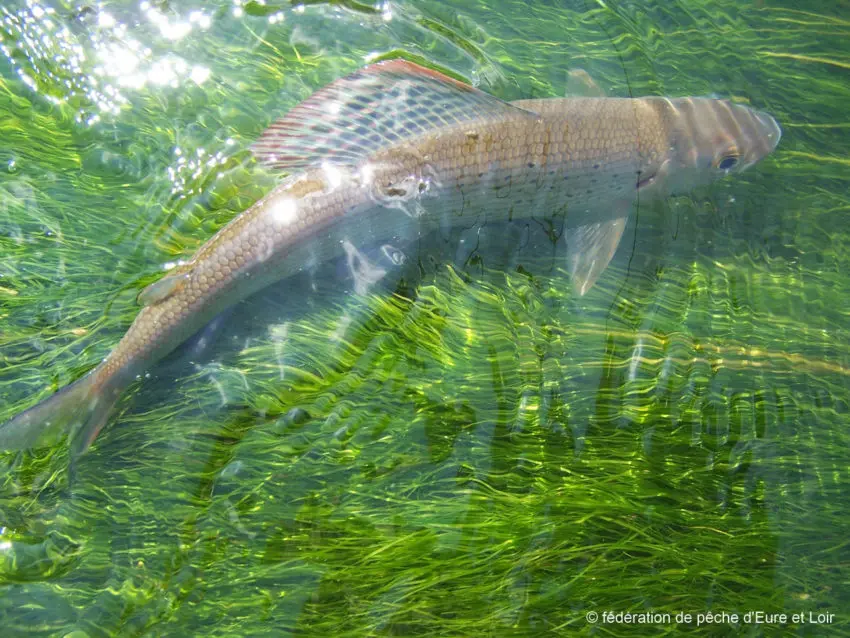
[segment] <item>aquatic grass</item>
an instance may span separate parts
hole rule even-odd
[[[764,539],[774,537],[764,487],[742,484],[723,457],[752,435],[743,425],[729,426],[713,446],[720,462],[707,466],[704,446],[694,447],[691,427],[663,433],[663,451],[653,451],[650,437],[604,420],[576,453],[575,442],[533,419],[525,429],[498,428],[519,403],[513,395],[494,408],[499,420],[491,420],[468,383],[458,391],[472,409],[452,409],[451,384],[442,385],[436,400],[409,401],[411,373],[397,374],[396,391],[387,393],[389,364],[356,366],[375,341],[380,356],[413,360],[439,377],[453,366],[423,366],[422,357],[455,359],[439,343],[473,340],[474,348],[488,351],[485,342],[511,344],[517,315],[546,299],[570,297],[563,277],[544,282],[543,292],[530,295],[527,275],[511,275],[507,286],[466,282],[448,268],[412,312],[409,298],[374,298],[336,357],[317,356],[290,371],[291,395],[269,384],[265,401],[287,416],[294,402],[307,418],[269,418],[247,430],[229,417],[224,432],[182,400],[188,415],[169,414],[173,408],[161,408],[128,421],[108,447],[91,453],[113,457],[110,492],[90,495],[108,499],[113,524],[131,525],[141,534],[180,529],[179,558],[204,574],[203,582],[188,575],[192,593],[220,600],[243,600],[228,616],[236,633],[257,622],[291,621],[292,606],[277,601],[284,583],[297,579],[285,592],[299,601],[300,619],[315,631],[430,631],[463,630],[471,615],[502,600],[492,617],[476,617],[476,628],[502,629],[512,623],[543,629],[581,625],[587,607],[678,612],[683,607],[703,608],[706,590],[719,608],[741,609],[781,602],[770,578],[760,585],[759,574],[776,569],[775,551]],[[336,332],[337,312],[286,333],[296,354],[327,350],[325,335]],[[152,516],[145,503],[167,498],[145,484],[163,473],[163,448],[179,455],[182,471],[168,461],[168,509]],[[245,350],[244,356],[260,364],[258,376],[279,377],[274,343]],[[415,406],[415,414],[405,427],[376,429],[375,408],[391,412]],[[228,574],[246,559],[252,564],[250,547],[262,548],[261,568],[233,583]],[[447,317],[440,332],[405,317],[423,313]],[[153,568],[162,561],[138,548],[126,562]],[[352,437],[338,430],[341,407],[347,424],[362,424]],[[542,326],[550,335],[570,334],[571,325]],[[114,595],[113,606],[132,593],[126,583]],[[168,427],[177,419],[184,428],[178,441]],[[625,364],[609,358],[606,371],[612,375]],[[771,473],[770,457],[759,457],[760,472]],[[469,306],[462,299],[475,299],[475,313],[451,311]],[[586,603],[561,610],[559,601],[577,599]],[[645,362],[647,378],[664,361]],[[564,414],[571,406],[559,401],[550,408]],[[609,337],[591,325],[574,329]],[[154,601],[148,596],[141,601],[148,617]],[[218,397],[210,391],[205,404],[211,409]],[[442,437],[455,438],[453,445],[435,445]],[[647,584],[668,583],[649,595]],[[725,505],[718,510],[718,494],[726,491]],[[705,446],[713,439],[710,429],[701,437]],[[185,385],[196,395],[198,378]],[[633,345],[634,335],[624,334],[622,340]],[[651,395],[642,402],[652,412]],[[812,593],[800,590],[801,602]]]
[[[192,453],[210,476],[210,489],[197,494],[189,517],[195,541],[205,533],[230,539],[214,559],[226,571],[216,586],[216,565],[205,564],[203,590],[228,600],[227,570],[248,546],[265,547],[287,573],[301,552],[307,552],[322,573],[322,581],[335,586],[303,608],[313,630],[367,626],[373,613],[392,626],[415,632],[450,627],[452,616],[466,617],[460,599],[471,605],[468,614],[491,599],[512,600],[514,590],[522,591],[523,614],[507,605],[490,620],[494,631],[512,617],[544,628],[559,620],[567,626],[582,623],[580,609],[552,610],[552,600],[567,600],[580,585],[583,600],[623,610],[625,591],[640,591],[657,577],[667,582],[669,591],[635,594],[627,608],[678,611],[686,602],[702,608],[706,587],[724,609],[746,609],[780,600],[776,588],[749,580],[776,568],[775,550],[765,545],[765,535],[773,537],[764,485],[750,483],[735,453],[742,443],[763,438],[729,413],[715,414],[715,425],[728,424],[714,435],[709,426],[695,449],[690,426],[650,436],[599,418],[600,428],[584,439],[579,456],[570,440],[533,419],[526,429],[497,427],[466,384],[460,393],[473,409],[454,409],[445,384],[437,401],[409,401],[411,374],[398,375],[395,393],[386,376],[387,365],[367,365],[354,372],[368,345],[346,342],[338,359],[315,358],[308,367],[322,367],[320,375],[292,369],[292,398],[306,418],[269,418],[247,430],[230,421],[225,431],[193,438],[193,419],[184,419]],[[461,325],[441,331],[388,334],[372,325],[360,335],[375,335],[380,344],[421,359],[433,340],[466,330],[472,316],[471,333],[492,339],[515,323],[491,319],[504,314],[505,299],[490,288],[465,283],[448,271],[440,283],[451,291],[443,300],[474,296],[481,311],[459,319],[446,305],[439,308]],[[146,414],[135,422],[150,445],[175,446],[173,434],[165,431],[169,421]],[[396,300],[374,299],[364,322],[382,322],[390,330],[404,323]],[[325,328],[289,331],[298,353],[316,350],[315,334],[334,332],[336,313],[328,313]],[[375,424],[377,405],[409,424],[401,430]],[[276,581],[273,564],[256,576],[264,600]],[[293,407],[277,389],[266,403],[280,402],[277,412],[285,416]],[[260,356],[260,345],[244,353],[266,363],[275,359],[273,344]],[[131,449],[138,464],[138,448],[123,436],[108,454]],[[170,480],[195,482],[200,471],[189,466]],[[404,602],[413,596],[428,612],[420,616]],[[697,583],[690,598],[681,594],[682,579]],[[516,415],[518,401],[510,396],[500,408]],[[758,458],[757,467],[770,474],[769,456]],[[354,432],[339,430],[341,413],[346,424],[360,426]],[[432,313],[435,294],[420,301]],[[662,436],[662,451],[652,451],[655,436]],[[512,284],[520,288],[526,276],[514,275]],[[406,408],[416,407],[410,418],[397,413]],[[442,437],[454,438],[452,445],[438,445]],[[443,363],[424,370],[451,370]],[[157,467],[152,461],[141,465],[149,472]],[[391,581],[375,592],[373,583]],[[652,396],[642,402],[652,412]],[[586,588],[599,580],[601,591]],[[527,591],[536,582],[541,592]],[[332,592],[348,592],[343,600]]]

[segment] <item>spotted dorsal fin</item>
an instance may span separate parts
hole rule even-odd
[[[290,172],[318,165],[324,160],[340,164],[354,164],[373,153],[412,137],[444,127],[482,119],[517,117],[537,118],[536,114],[505,102],[443,74],[401,59],[372,64],[334,82],[317,92],[267,129],[252,146],[254,154],[261,163],[278,170]]]

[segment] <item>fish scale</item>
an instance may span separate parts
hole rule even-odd
[[[771,116],[720,100],[701,98],[564,98],[503,102],[461,82],[408,62],[398,60],[370,65],[325,87],[266,130],[252,148],[259,162],[289,175],[278,186],[207,241],[192,258],[140,293],[141,311],[111,354],[86,376],[0,426],[0,449],[19,449],[41,444],[67,433],[77,454],[88,446],[106,422],[120,394],[129,383],[225,309],[266,286],[315,263],[341,256],[346,248],[386,241],[407,243],[436,228],[521,219],[562,217],[568,249],[568,265],[577,294],[584,294],[601,274],[616,250],[630,210],[638,198],[658,198],[744,169],[774,150],[781,133]]]

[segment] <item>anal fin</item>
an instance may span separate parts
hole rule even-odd
[[[577,294],[582,295],[589,291],[607,267],[614,255],[622,237],[627,221],[627,215],[609,221],[592,223],[572,229],[567,233],[568,257],[568,264],[572,279],[573,287]]]

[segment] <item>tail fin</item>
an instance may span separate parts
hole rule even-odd
[[[106,391],[97,382],[94,371],[60,390],[48,398],[0,425],[0,451],[21,450],[54,444],[66,434],[71,444],[72,454],[77,455],[85,451],[105,424],[113,408],[118,394]]]

